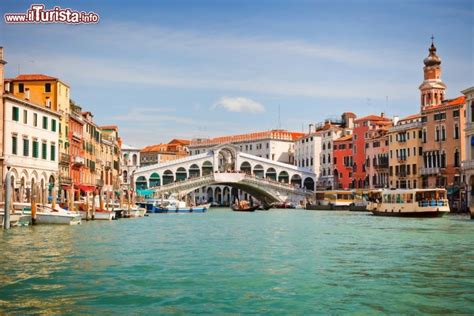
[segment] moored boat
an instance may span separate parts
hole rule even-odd
[[[352,191],[342,190],[336,190],[332,191],[319,191],[315,193],[316,200],[316,204],[307,204],[306,207],[307,210],[349,210],[350,205],[354,203],[354,200]]]
[[[49,205],[37,205],[36,218],[35,220],[36,224],[51,224],[70,225],[74,225],[81,224],[81,215],[76,212],[70,212],[61,208],[57,205],[54,209]]]
[[[259,205],[251,206],[248,201],[242,200],[243,201],[238,201],[230,207],[235,212],[254,212],[261,206]]]
[[[370,200],[367,209],[377,216],[411,217],[440,217],[450,212],[449,204],[447,197],[447,193],[445,189],[399,189],[395,190],[381,190],[379,194],[374,194]]]

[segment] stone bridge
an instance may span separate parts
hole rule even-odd
[[[196,189],[203,188],[216,185],[225,185],[242,190],[257,198],[272,202],[290,200],[288,197],[301,198],[307,195],[307,191],[314,191],[315,187],[316,174],[311,169],[303,168],[240,152],[235,145],[226,144],[216,147],[208,152],[154,165],[138,168],[133,175],[136,189],[152,188],[158,193],[174,191],[190,192]],[[212,191],[213,198],[216,192]]]

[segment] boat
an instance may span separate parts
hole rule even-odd
[[[15,212],[10,214],[10,227],[25,226],[29,226],[31,223],[31,214],[23,214],[23,212],[19,211],[15,211]],[[0,209],[0,227],[3,227],[4,223],[4,209]]]
[[[469,209],[470,211],[470,218],[474,220],[474,205],[471,205]]]
[[[382,190],[377,194],[373,194],[370,199],[367,209],[377,216],[416,217],[440,217],[449,213],[450,211],[447,195],[447,191],[444,189],[397,189],[393,190]]]
[[[82,223],[80,214],[76,212],[71,212],[64,209],[56,205],[54,210],[50,204],[42,205],[38,204],[37,207],[35,223],[38,224],[50,224],[73,225],[77,225]],[[31,212],[31,208],[29,211]]]
[[[295,209],[296,207],[297,206],[293,204],[288,202],[282,202],[284,203],[279,203],[273,204],[273,208],[280,209]]]
[[[230,207],[235,212],[255,212],[260,206],[261,205],[250,206],[249,202],[245,200],[241,200],[243,201],[238,201]]]
[[[355,190],[353,193],[353,201],[354,202],[349,205],[349,211],[356,212],[367,212],[368,198],[369,191],[365,190]]]
[[[315,194],[316,200],[316,204],[307,204],[306,207],[307,210],[348,210],[351,204],[355,203],[354,202],[353,192],[346,190],[333,190],[329,191],[317,191]]]

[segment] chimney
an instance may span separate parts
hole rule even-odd
[[[385,113],[383,112],[382,111],[380,115],[383,119],[385,117]]]
[[[313,124],[309,124],[309,134],[316,132],[315,131],[315,127],[314,129],[315,125]]]
[[[398,124],[399,120],[399,116],[394,116],[393,119],[393,125],[396,126]]]

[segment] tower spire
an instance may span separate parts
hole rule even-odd
[[[437,50],[434,44],[434,37],[432,34],[431,39],[431,45],[429,48],[429,55],[423,60],[425,67],[423,68],[424,72],[424,79],[423,83],[419,87],[421,94],[421,107],[435,105],[440,104],[444,100],[445,94],[446,85],[442,82],[441,77],[441,59],[436,53]]]

